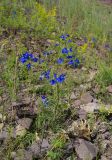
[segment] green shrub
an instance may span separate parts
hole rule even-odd
[[[28,31],[34,31],[42,35],[47,35],[52,32],[56,29],[56,17],[55,19],[56,13],[56,9],[54,8],[48,11],[41,5],[34,0],[31,2],[30,0],[24,1],[21,4],[21,1],[13,0],[10,2],[6,0],[4,1],[2,0],[0,4],[0,24],[1,26],[9,29],[14,30],[22,29]]]
[[[102,66],[101,65],[98,73],[96,77],[96,80],[98,84],[102,87],[106,87],[111,84],[112,84],[112,67],[111,66],[109,67],[105,65]]]

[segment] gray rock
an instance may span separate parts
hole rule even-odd
[[[17,149],[17,152],[14,158],[14,160],[32,160],[33,159],[32,154],[30,151],[27,151],[23,149],[19,149],[18,151]]]
[[[39,158],[43,156],[43,154],[47,153],[46,152],[50,147],[50,145],[47,139],[42,139],[44,140],[40,140],[36,142],[35,142],[29,147],[29,151],[32,152],[33,157],[35,158]]]
[[[34,142],[29,148],[29,152],[30,150],[34,158],[36,158],[40,157],[41,153],[41,143],[39,142]]]
[[[15,132],[15,136],[24,136],[25,135],[27,130],[23,127],[24,126],[19,125],[17,126],[16,127]]]
[[[11,158],[14,158],[12,159],[16,158],[16,152],[11,152]]]
[[[107,157],[103,156],[101,156],[101,160],[108,160]]]
[[[78,99],[77,98],[77,97],[74,92],[72,92],[70,98],[72,100]]]
[[[78,114],[80,119],[86,119],[87,113],[84,109],[79,109]]]
[[[96,110],[99,110],[101,106],[100,105],[100,104],[93,102],[91,103],[89,103],[85,105],[81,105],[80,107],[86,111],[88,113],[92,113]]]
[[[18,120],[18,124],[25,128],[25,129],[29,129],[30,126],[32,122],[32,119],[30,118],[23,118]]]
[[[15,135],[18,136],[24,136],[27,130],[27,128],[28,130],[32,122],[32,119],[28,118],[23,118],[18,120],[18,124],[15,129]]]
[[[4,140],[9,137],[8,136],[8,135],[7,131],[3,130],[5,131],[0,132],[0,141]]]
[[[89,74],[87,82],[89,82],[93,81],[97,72],[93,70],[89,71]]]
[[[85,85],[81,84],[79,90],[82,91],[86,91],[91,89],[91,83],[87,82],[89,83],[83,84]]]
[[[50,147],[50,145],[47,139],[43,139],[41,146],[41,152],[43,153],[47,151]]]
[[[87,104],[92,102],[94,98],[93,98],[89,92],[86,93],[85,93],[81,96],[81,100],[82,104]]]
[[[107,131],[106,133],[102,134],[102,139],[107,139],[107,141],[110,137],[111,133]]]
[[[103,153],[106,151],[109,145],[110,141],[108,140],[102,140],[104,141],[100,142],[100,152]]]
[[[81,101],[79,100],[75,100],[73,106],[76,107],[81,105]]]
[[[110,93],[112,93],[112,85],[111,85],[107,87],[107,91]]]
[[[92,160],[96,158],[98,153],[98,150],[95,145],[88,141],[82,139],[78,139],[76,143],[75,141],[75,150],[76,152],[78,157],[82,160],[88,160],[86,159],[91,160]]]

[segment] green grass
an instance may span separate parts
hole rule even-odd
[[[65,30],[67,31],[71,31],[79,33],[81,35],[87,35],[87,34],[98,37],[99,38],[105,38],[110,37],[110,35],[112,31],[112,7],[110,6],[106,6],[99,2],[95,0],[90,1],[91,0],[60,0],[57,2],[57,6],[58,10],[57,11],[62,18],[62,22],[64,17],[66,20]],[[44,0],[44,3],[48,6],[53,5],[50,0]]]
[[[111,85],[112,81],[112,67],[109,67],[105,65],[101,66],[103,65],[101,65],[98,73],[96,77],[96,80],[99,85],[103,87],[103,86],[107,87],[107,86]]]

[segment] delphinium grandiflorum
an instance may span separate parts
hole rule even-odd
[[[19,59],[20,62],[25,65],[28,70],[32,69],[33,63],[38,63],[40,66],[43,62],[44,65],[45,63],[44,68],[41,72],[39,78],[40,81],[46,80],[48,84],[52,86],[56,86],[60,84],[64,83],[64,82],[66,78],[66,74],[64,73],[60,73],[58,69],[56,71],[56,67],[59,68],[61,67],[59,66],[63,64],[63,66],[64,68],[66,64],[67,65],[73,68],[77,68],[79,66],[80,62],[78,58],[76,56],[74,52],[74,48],[73,43],[71,39],[69,34],[64,34],[60,36],[59,42],[58,42],[55,44],[53,49],[55,50],[59,49],[58,50],[57,52],[53,52],[52,50],[48,51],[44,51],[42,55],[43,59],[40,59],[40,57],[35,57],[32,53],[26,52],[23,54],[22,55]],[[45,106],[49,105],[48,104],[48,99],[46,95],[42,95],[41,98],[44,105]],[[52,57],[52,60],[50,61],[49,55],[50,56]],[[53,61],[53,67],[50,67],[50,66]],[[56,58],[57,56],[57,60]]]
[[[35,57],[32,53],[26,52],[23,54],[22,55],[19,59],[19,61],[23,64],[25,64],[27,69],[30,70],[32,65],[32,62],[38,62],[39,60],[39,58]]]

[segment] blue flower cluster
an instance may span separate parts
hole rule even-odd
[[[42,73],[41,74],[39,78],[41,80],[43,80],[45,77],[48,81],[50,78],[50,70],[48,70]]]
[[[68,65],[73,66],[71,67],[77,68],[80,63],[79,59],[74,57],[76,56],[74,55],[73,54],[73,50],[71,46],[69,49],[65,47],[66,48],[63,48],[61,52],[62,52],[63,55],[68,55],[65,57],[69,60]],[[73,41],[69,39],[68,41],[67,39],[69,36],[69,34],[64,34],[59,37],[63,40],[67,40],[68,44],[69,43]],[[65,61],[64,60],[63,58],[59,58],[58,60],[57,58],[57,63],[60,64],[61,64]]]
[[[79,59],[76,58],[75,60],[70,60],[68,63],[68,65],[73,66],[75,68],[77,68],[80,63]]]
[[[64,48],[62,50],[63,55],[64,54],[68,54],[68,53],[73,51],[72,48],[72,46],[70,49]]]
[[[27,69],[30,70],[32,65],[31,66],[31,62],[39,62],[40,64],[43,63],[43,60],[40,59],[36,57],[31,53],[27,52],[25,52],[19,59],[19,61],[23,64],[27,62],[29,63],[27,64],[26,65]]]
[[[52,51],[48,51],[50,52],[46,51],[42,53],[44,54],[42,55],[46,56],[50,55],[54,52]]]
[[[68,45],[70,47],[65,47],[61,49],[61,54],[59,58],[55,61],[55,64],[59,65],[64,63],[64,62],[70,66],[74,67],[74,68],[78,67],[78,66],[80,63],[79,59],[74,56],[76,56],[73,51],[73,49],[71,45],[72,44]],[[28,70],[30,70],[32,66],[32,62],[38,62],[40,64],[44,62],[47,64],[45,65],[49,65],[49,60],[50,62],[49,58],[45,58],[54,53],[54,51],[45,51],[44,53],[43,51],[42,57],[43,55],[44,59],[42,59],[38,56],[39,57],[35,57],[32,53],[26,52],[23,54],[22,55],[19,59],[19,61],[23,64],[25,64]],[[66,78],[66,74],[62,73],[60,74],[51,72],[51,68],[45,71],[42,71],[41,76],[40,74],[39,80],[41,81],[45,79],[46,79],[51,86],[55,86],[56,84],[60,84],[64,82]],[[70,38],[69,34],[64,34],[60,36],[60,40],[61,39],[67,42],[68,43],[72,42],[72,40]],[[48,105],[48,100],[46,96],[44,95],[42,95],[41,98],[42,99],[42,103],[46,106]],[[60,45],[61,44],[57,43],[56,42],[55,47],[59,46],[59,50],[60,49]]]
[[[62,58],[58,58],[57,61],[58,64],[62,64],[64,61],[64,59]]]
[[[64,34],[59,37],[63,40],[66,40],[69,36],[69,34]]]
[[[46,79],[49,81],[50,85],[55,85],[55,84],[64,82],[65,78],[65,74],[62,74],[59,76],[58,77],[56,73],[54,73],[54,77],[52,80],[50,74],[50,70],[48,70],[46,71],[41,74],[39,79],[42,80],[45,78]]]
[[[56,75],[58,74],[54,73],[54,77],[51,81],[50,79],[50,84],[53,85],[57,84],[58,83],[63,83],[65,80],[65,76],[67,75],[63,74],[62,74],[58,76]]]

